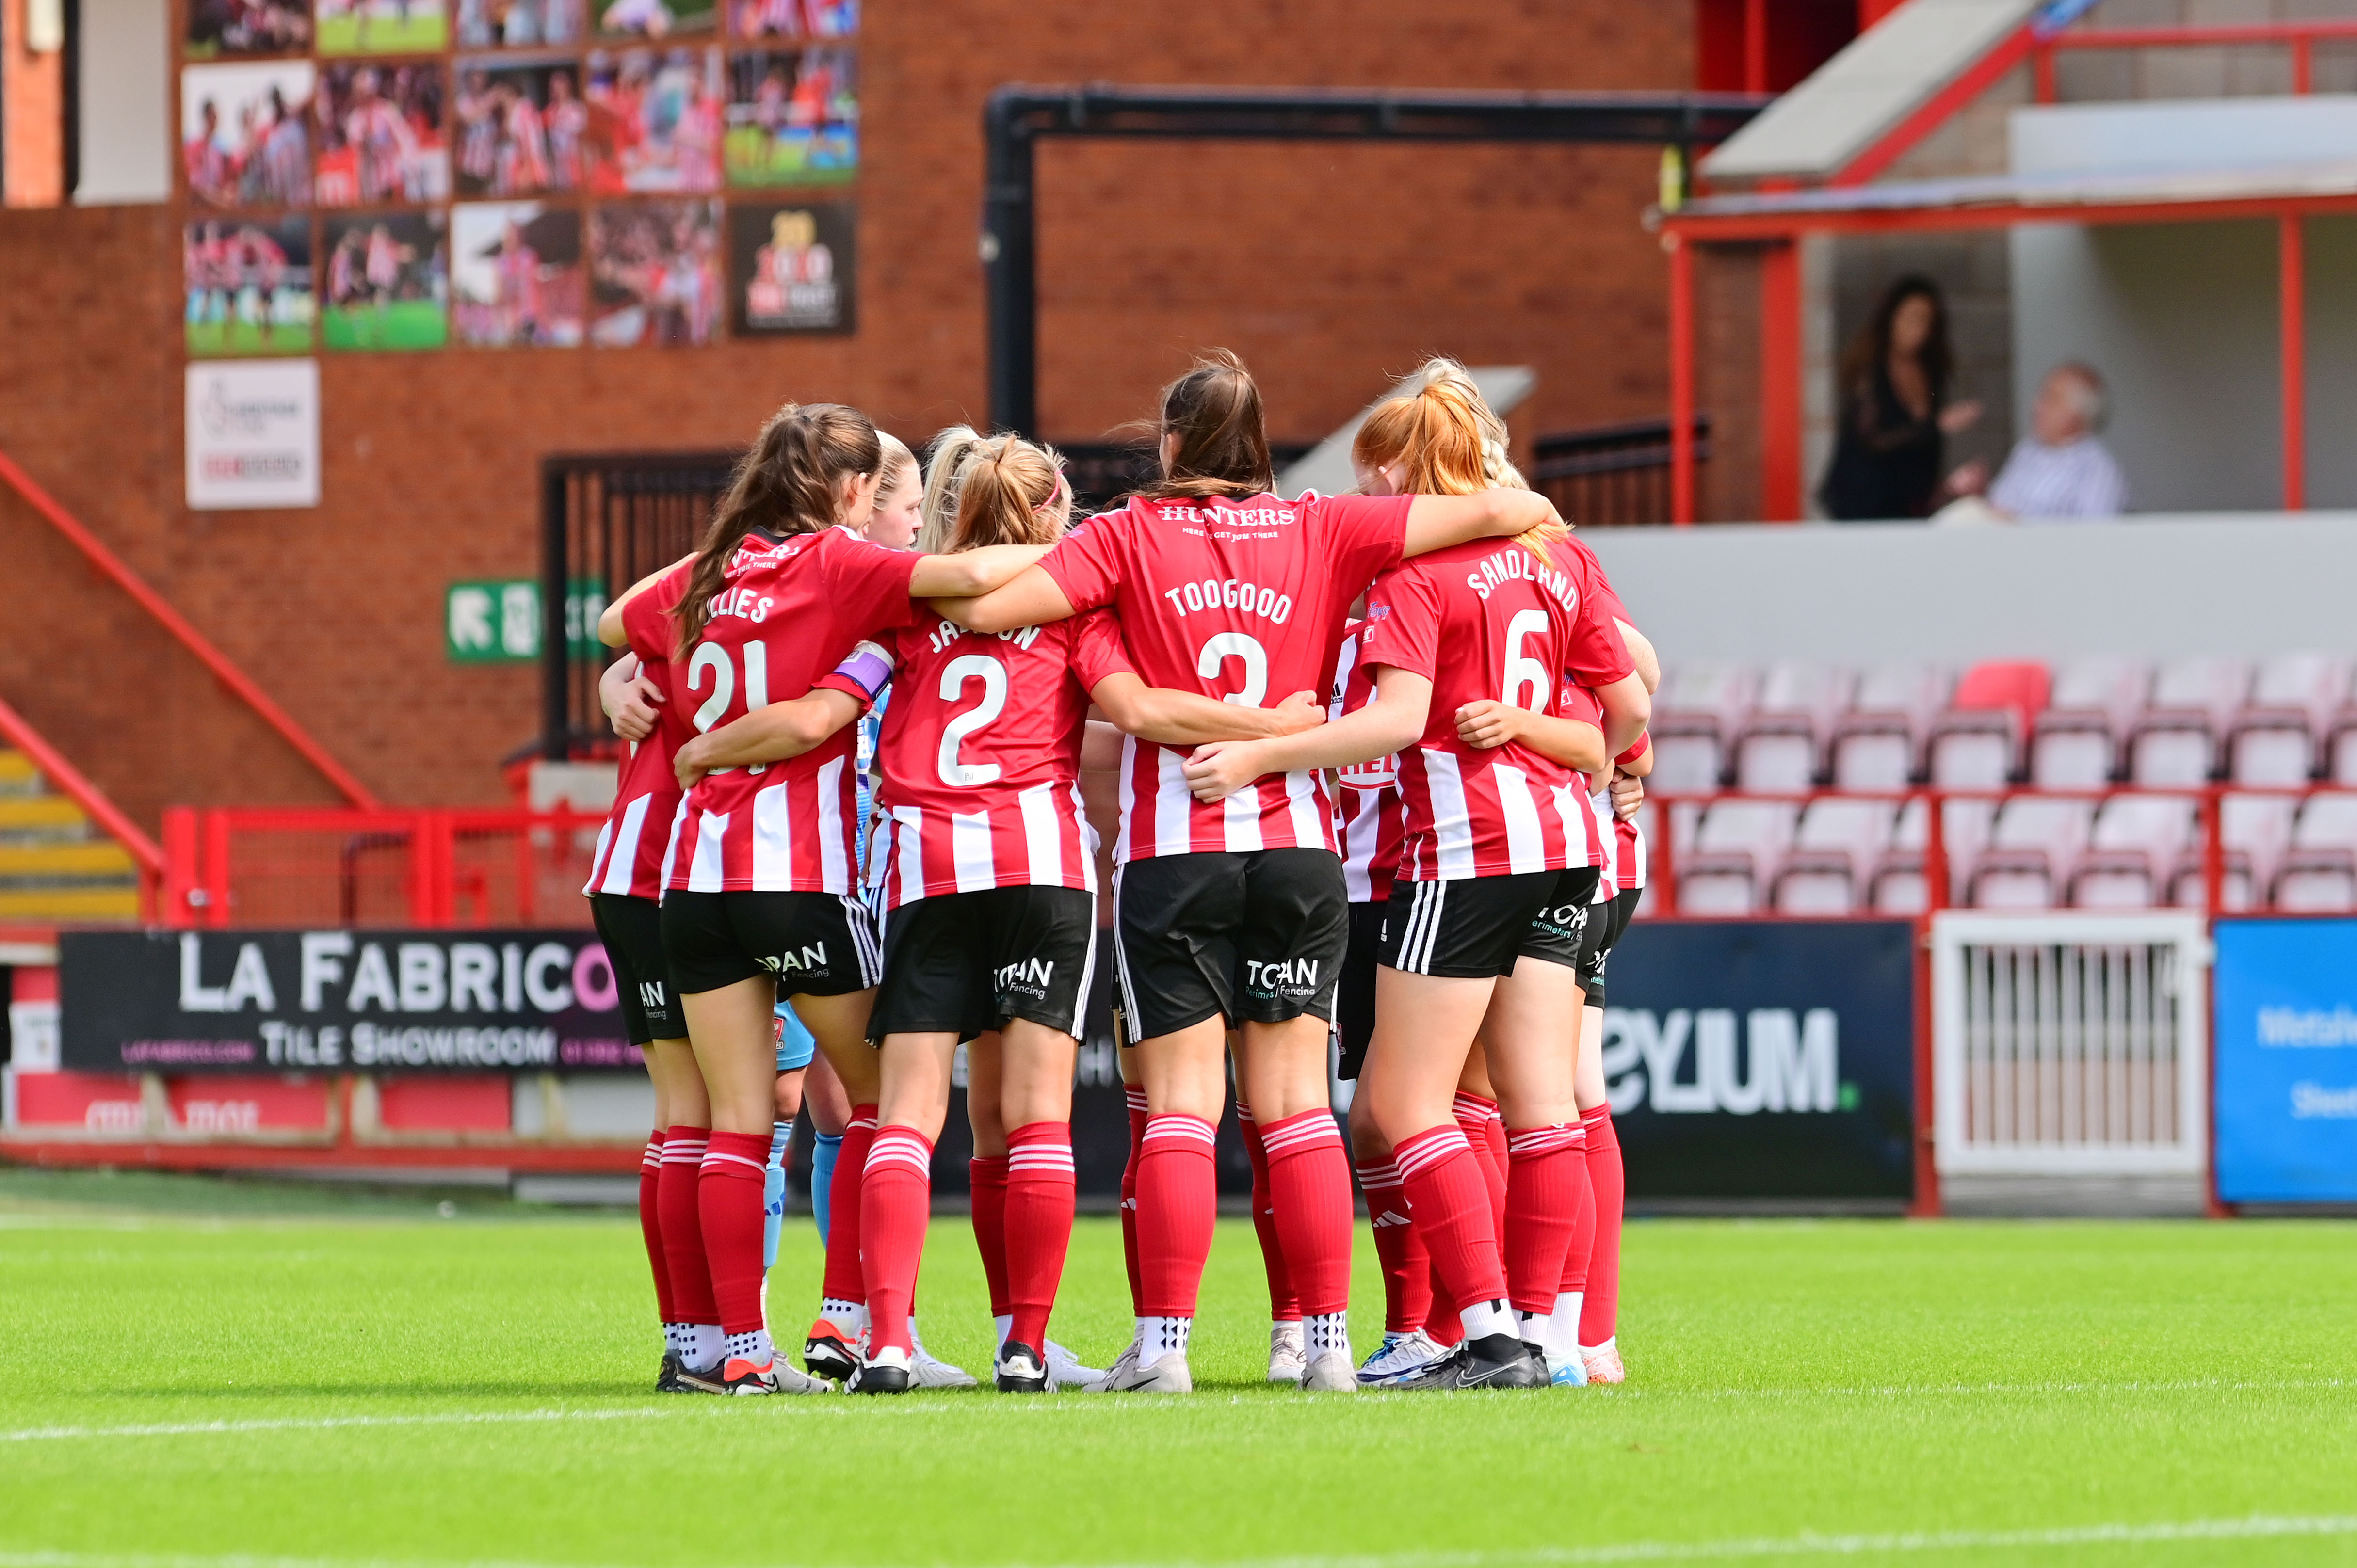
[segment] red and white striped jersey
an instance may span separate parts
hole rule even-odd
[[[1386,575],[1371,592],[1361,660],[1368,665],[1394,665],[1434,682],[1426,732],[1399,757],[1405,822],[1400,876],[1415,882],[1532,873],[1598,864],[1603,836],[1584,776],[1516,743],[1488,750],[1470,746],[1457,736],[1456,710],[1469,702],[1494,699],[1560,717],[1562,677],[1568,673],[1584,685],[1601,686],[1628,675],[1633,664],[1609,609],[1601,566],[1577,540],[1551,542],[1552,565],[1513,542],[1479,541],[1421,556]]]
[[[1596,902],[1608,902],[1624,889],[1643,888],[1646,859],[1643,833],[1637,819],[1614,820],[1609,775],[1591,795],[1591,804],[1598,822],[1609,825],[1602,844],[1604,854],[1598,864],[1601,871]],[[1602,727],[1602,706],[1594,691],[1566,678],[1560,694],[1563,716],[1581,719]],[[1614,761],[1625,765],[1641,756],[1651,742],[1642,736]]]
[[[730,562],[708,624],[687,659],[673,665],[673,700],[701,734],[777,700],[800,697],[832,671],[859,640],[909,624],[914,613],[908,591],[920,554],[885,549],[839,527],[776,541],[750,536]],[[856,892],[856,725],[846,725],[813,750],[784,762],[733,768],[707,774],[683,797],[666,884],[669,890],[823,892],[847,895]]]
[[[997,634],[969,632],[945,620],[901,630],[871,646],[891,667],[892,699],[885,713],[877,754],[876,812],[867,861],[868,882],[887,910],[920,898],[1004,886],[1058,886],[1094,891],[1096,836],[1086,823],[1078,787],[1079,761],[1092,688],[1110,675],[1131,671],[1111,613],[1096,611],[1049,625]],[[820,682],[863,698],[872,694],[857,677],[837,672]]]
[[[659,704],[657,727],[644,741],[633,744],[619,770],[615,802],[598,839],[585,895],[601,893],[659,899],[662,891],[665,857],[682,794],[673,765],[677,749],[693,733],[685,709],[675,700]],[[623,607],[622,617],[630,650],[639,656],[641,675],[671,693],[672,611],[687,580],[688,568],[681,566]]]
[[[1403,810],[1397,785],[1397,757],[1387,756],[1339,769],[1338,830],[1349,901],[1358,903],[1387,900],[1397,869],[1404,830]],[[1329,712],[1331,720],[1362,708],[1373,696],[1372,671],[1359,660],[1361,637],[1366,622],[1351,622],[1340,648]]]
[[[1351,602],[1374,575],[1400,560],[1410,498],[1324,497],[1309,493],[1292,502],[1273,496],[1196,500],[1134,499],[1122,510],[1098,515],[1067,536],[1040,562],[1077,611],[1114,606],[1129,654],[1145,682],[1258,706],[1300,691],[1330,690],[1337,649]],[[1335,849],[1332,808],[1321,776],[1313,770],[1265,779],[1216,804],[1195,800],[1182,773],[1191,749],[1129,739],[1125,743],[1116,863],[1164,855],[1304,847]]]

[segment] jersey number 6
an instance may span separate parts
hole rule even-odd
[[[1500,701],[1533,712],[1544,712],[1553,680],[1543,661],[1523,655],[1524,638],[1547,632],[1550,621],[1545,610],[1531,609],[1515,613],[1507,625],[1506,657]],[[1526,687],[1530,695],[1526,701],[1522,694]]]

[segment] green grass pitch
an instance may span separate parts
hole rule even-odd
[[[442,305],[430,300],[395,301],[382,308],[371,306],[329,308],[323,315],[325,346],[333,350],[404,350],[436,349],[445,346],[448,337],[447,316]]]
[[[234,320],[186,323],[187,351],[193,357],[203,357],[308,353],[314,347],[314,330],[308,322],[289,326],[273,326]]]
[[[39,1176],[0,1174],[0,1563],[47,1568],[305,1568],[311,1564],[1285,1564],[1286,1568],[1490,1568],[1490,1564],[1734,1561],[2116,1564],[2357,1563],[2357,1226],[2338,1222],[2156,1223],[1632,1222],[1626,1236],[1625,1388],[1470,1395],[1308,1395],[1265,1386],[1265,1300],[1250,1227],[1222,1224],[1198,1332],[1194,1398],[918,1394],[893,1401],[658,1398],[648,1392],[658,1348],[635,1219],[466,1200],[446,1219],[426,1197],[328,1197],[171,1178]],[[964,1222],[936,1222],[919,1301],[931,1346],[973,1369],[987,1366],[987,1303]],[[1117,1227],[1093,1218],[1077,1231],[1056,1337],[1102,1361],[1128,1334]],[[796,1329],[814,1296],[819,1249],[807,1220],[792,1220],[774,1289]],[[1381,1300],[1361,1229],[1357,1336],[1372,1344]]]
[[[396,16],[348,15],[321,18],[317,25],[317,50],[323,56],[383,55],[437,52],[448,47],[448,24],[439,7],[419,4],[405,22]]]

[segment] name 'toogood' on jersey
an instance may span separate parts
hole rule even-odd
[[[1433,553],[1387,574],[1371,593],[1360,660],[1368,666],[1392,665],[1433,681],[1426,731],[1398,757],[1405,828],[1399,876],[1413,882],[1534,873],[1598,864],[1602,835],[1583,776],[1516,742],[1489,750],[1471,746],[1458,736],[1456,711],[1467,703],[1490,699],[1560,717],[1559,690],[1566,673],[1592,687],[1624,678],[1633,666],[1612,616],[1600,566],[1577,541],[1551,542],[1552,564],[1512,542],[1481,541]]]
[[[917,899],[1007,886],[1049,886],[1095,891],[1095,835],[1086,823],[1077,783],[1090,690],[1107,676],[1131,668],[1111,614],[1099,610],[1050,625],[996,634],[974,633],[943,620],[899,631],[881,646],[891,665],[892,699],[879,737],[876,820],[868,854],[868,882],[888,910]],[[857,693],[856,686],[831,676],[823,683]]]
[[[686,658],[673,665],[673,697],[697,733],[709,732],[775,700],[799,698],[832,671],[859,640],[909,623],[915,611],[907,594],[920,555],[876,546],[842,527],[781,540],[749,539],[731,561],[705,632]],[[847,725],[809,753],[783,762],[727,768],[707,774],[683,797],[667,886],[676,891],[856,892],[856,726]]]
[[[585,894],[603,893],[659,899],[662,889],[666,858],[683,792],[673,764],[678,748],[694,733],[686,713],[675,700],[658,704],[656,729],[645,740],[633,744],[619,772],[615,802],[598,838]],[[687,580],[687,567],[679,567],[624,606],[622,617],[630,649],[639,656],[641,673],[671,697],[672,611]]]
[[[1261,707],[1298,691],[1327,692],[1350,605],[1375,575],[1400,560],[1410,498],[1324,497],[1310,493],[1290,502],[1267,494],[1245,499],[1132,499],[1125,508],[1094,517],[1059,543],[1041,562],[1077,611],[1114,606],[1129,655],[1146,682]],[[1243,853],[1289,847],[1335,848],[1331,807],[1322,779],[1313,771],[1265,779],[1218,803],[1194,800],[1182,771],[1191,749],[1132,739],[1125,745],[1116,862],[1195,853]]]
[[[1338,769],[1337,823],[1347,895],[1352,904],[1387,900],[1398,866],[1405,828],[1396,756],[1387,756]],[[1340,648],[1329,710],[1329,721],[1363,708],[1374,694],[1372,669],[1359,658],[1365,622],[1352,622]]]

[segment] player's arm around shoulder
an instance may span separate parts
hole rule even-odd
[[[1292,736],[1261,740],[1214,743],[1200,746],[1183,769],[1191,791],[1199,800],[1215,803],[1266,775],[1341,768],[1387,756],[1413,745],[1424,733],[1429,714],[1432,683],[1429,677],[1394,665],[1375,669],[1372,699],[1354,712]]]
[[[683,787],[693,788],[706,773],[723,768],[789,760],[813,750],[859,717],[866,705],[847,692],[833,687],[821,687],[801,698],[774,703],[683,743],[674,757],[674,770]]]

